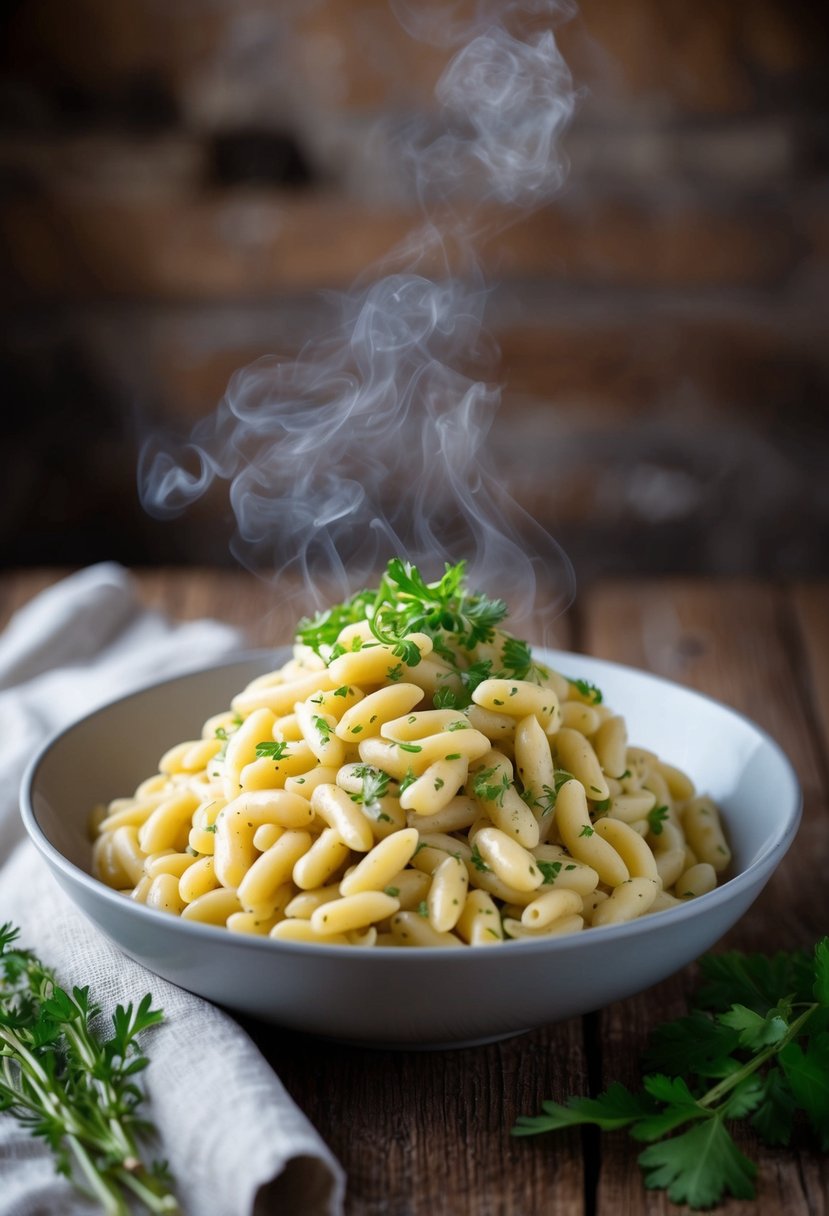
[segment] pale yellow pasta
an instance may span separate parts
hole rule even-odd
[[[531,851],[544,864],[542,871],[545,875],[544,884],[560,889],[567,889],[585,895],[595,890],[599,883],[599,875],[592,867],[575,859],[561,847],[547,844],[541,844]]]
[[[187,767],[184,762],[184,757],[194,746],[193,741],[188,741],[177,744],[167,751],[159,760],[159,772],[167,774],[172,774],[187,771]],[[219,750],[219,741],[215,740],[214,752]],[[196,771],[206,766],[202,764],[195,767],[192,771]]]
[[[653,854],[646,842],[632,827],[620,820],[616,820],[608,818],[597,819],[594,824],[594,832],[612,846],[621,858],[631,877],[644,877],[654,881],[659,879],[656,862]]]
[[[370,825],[365,816],[345,791],[333,785],[319,785],[313,792],[310,805],[314,812],[320,816],[330,828],[335,829],[343,843],[350,849],[360,852],[367,852],[373,845],[373,836]]]
[[[354,620],[316,652],[299,642],[283,667],[251,681],[226,710],[209,715],[199,736],[171,746],[161,758],[158,773],[142,782],[133,795],[96,808],[91,820],[93,872],[111,887],[153,910],[282,943],[322,943],[353,948],[470,947],[559,936],[631,920],[711,891],[731,857],[715,803],[697,794],[688,775],[644,747],[628,745],[625,719],[602,701],[598,690],[533,663],[528,651],[497,628],[470,647],[447,626],[436,651],[427,633],[408,634],[403,648],[380,642],[368,620]],[[395,631],[383,614],[373,624],[384,637]]]
[[[670,849],[658,852],[654,854],[655,865],[662,885],[665,890],[673,887],[686,868],[685,848],[681,847],[677,849]]]
[[[537,928],[530,928],[521,921],[513,918],[505,918],[503,924],[505,935],[510,938],[514,939],[562,936],[581,931],[584,926],[584,919],[580,914],[563,917]]]
[[[210,891],[191,902],[186,904],[181,914],[182,918],[208,924],[224,926],[231,915],[243,910],[235,892],[221,887]]]
[[[408,713],[386,722],[381,727],[381,735],[385,738],[396,742],[419,740],[442,731],[451,731],[471,728],[471,724],[467,716],[459,710],[444,709]]]
[[[592,926],[596,910],[609,897],[607,892],[599,889],[586,894],[582,898],[582,913],[586,924]]]
[[[660,890],[659,882],[645,877],[633,877],[615,887],[606,900],[600,903],[595,909],[592,916],[592,927],[623,923],[633,920],[649,911]]]
[[[565,782],[559,791],[556,806],[556,821],[564,844],[571,856],[591,866],[597,873],[601,881],[614,888],[629,878],[627,867],[615,848],[595,832],[588,811],[584,788],[579,781],[572,779]]]
[[[199,804],[199,799],[187,789],[183,789],[160,803],[140,827],[137,838],[141,849],[145,854],[159,851],[166,848],[177,848],[187,841],[193,813]]]
[[[393,916],[391,922],[391,931],[396,945],[410,947],[459,947],[463,944],[458,936],[450,932],[442,932],[434,928],[427,919],[415,912],[400,911]]]
[[[718,810],[710,798],[698,797],[691,800],[682,812],[681,821],[688,843],[698,859],[709,864],[718,873],[726,869],[731,862],[731,853],[723,833]]]
[[[266,708],[258,708],[229,736],[222,766],[222,776],[226,799],[231,800],[242,789],[241,778],[242,770],[257,759],[257,744],[273,739],[273,729],[276,718],[273,712]]]
[[[465,712],[471,726],[487,736],[494,743],[500,748],[507,746],[511,748],[515,730],[515,718],[505,714],[486,709],[473,703]]]
[[[264,916],[257,912],[235,912],[228,916],[225,927],[232,932],[262,936],[267,936],[279,919],[278,915]]]
[[[266,823],[260,825],[255,829],[253,837],[253,843],[254,849],[262,852],[274,845],[283,833],[285,829],[274,823]]]
[[[451,856],[459,856],[467,864],[471,864],[473,847],[471,843],[447,833],[440,833],[432,831],[425,831],[421,829],[419,833],[420,839],[416,856],[420,856],[421,850],[425,855],[431,850],[438,850]]]
[[[173,875],[178,881],[184,872],[196,862],[196,857],[191,853],[183,853],[169,852],[148,855],[144,862],[144,870],[152,879],[161,874]]]
[[[654,793],[657,806],[666,806],[671,810],[673,806],[673,800],[667,782],[662,773],[653,765],[647,771],[642,782],[643,788]]]
[[[368,890],[349,895],[322,905],[313,912],[310,918],[311,927],[318,933],[324,936],[361,929],[391,916],[399,910],[399,902],[393,897],[381,891]]]
[[[606,718],[598,728],[593,739],[593,746],[601,767],[603,774],[618,778],[626,769],[627,730],[624,718],[618,715],[613,715]]]
[[[320,708],[310,699],[303,702],[298,702],[295,706],[296,719],[303,737],[310,750],[320,764],[337,768],[344,762],[345,750],[343,742],[333,733],[337,725],[337,720],[333,714],[322,712]]]
[[[182,900],[187,904],[192,903],[203,895],[221,885],[216,875],[213,856],[205,856],[193,861],[193,865],[182,874],[179,880],[179,893]]]
[[[384,838],[408,826],[407,814],[400,804],[399,798],[388,795],[363,804],[363,812],[368,822],[375,840]]]
[[[186,905],[179,892],[179,881],[172,873],[158,873],[152,880],[147,892],[145,900],[146,906],[175,915],[180,915]]]
[[[678,898],[683,899],[694,898],[714,890],[717,884],[716,870],[707,862],[698,862],[686,869],[675,884],[675,893]]]
[[[279,839],[250,865],[236,889],[240,902],[245,912],[271,906],[279,889],[291,877],[295,863],[310,849],[312,839],[309,833],[301,830],[290,829],[285,831]]]
[[[597,731],[600,723],[599,716],[594,708],[581,702],[568,700],[563,702],[560,707],[561,713],[561,725],[567,728],[574,729],[586,736],[591,736]]]
[[[627,823],[633,823],[645,816],[655,807],[656,797],[650,790],[642,790],[631,793],[621,793],[611,797],[607,815],[611,818],[617,819]]]
[[[123,826],[116,829],[112,837],[112,843],[114,859],[133,884],[139,882],[144,875],[145,871],[144,865],[147,854],[140,846],[138,830],[134,827]]]
[[[684,802],[694,797],[696,791],[693,783],[687,775],[680,769],[661,760],[656,760],[656,768],[665,780],[673,800]]]
[[[232,709],[240,715],[251,714],[260,709],[268,709],[275,718],[284,716],[292,712],[295,703],[319,691],[327,691],[350,681],[336,679],[329,668],[328,670],[314,671],[300,676],[290,682],[246,690],[232,700]]]
[[[418,844],[418,833],[416,829],[408,828],[393,833],[375,845],[343,879],[340,884],[340,892],[344,897],[364,891],[381,890],[387,887],[398,872],[404,869],[411,859]]]
[[[294,917],[302,919],[309,919],[313,911],[324,903],[340,898],[341,892],[339,883],[334,882],[311,891],[302,891],[291,897],[285,906],[284,912],[287,917]]]
[[[683,901],[672,895],[666,891],[663,890],[658,892],[656,898],[648,910],[648,914],[665,910],[681,905]]]
[[[455,857],[447,857],[433,873],[427,901],[428,919],[433,928],[442,932],[451,930],[455,927],[465,905],[469,882],[467,869],[462,860]]]
[[[429,831],[436,831],[444,833],[458,832],[470,828],[480,814],[479,804],[472,798],[466,795],[460,794],[451,798],[447,804],[440,810],[429,816],[428,826],[423,824],[416,811],[410,812],[407,822],[409,826],[421,827],[427,826]]]
[[[409,678],[407,670],[394,655],[392,647],[379,643],[369,643],[358,650],[349,652],[335,659],[328,668],[329,675],[337,685],[381,683],[390,677],[390,672],[402,669],[404,673],[404,680]],[[423,634],[412,634],[408,640],[414,642],[422,656],[429,654],[432,648],[431,640]]]
[[[534,714],[547,732],[557,729],[560,722],[560,709],[555,692],[550,688],[545,688],[525,680],[489,679],[479,684],[473,693],[473,701],[483,708],[519,718]]]
[[[468,773],[469,763],[465,757],[453,760],[444,759],[433,762],[400,796],[400,805],[404,810],[416,812],[419,816],[431,818],[446,807],[465,783]]]
[[[602,801],[609,797],[609,790],[596,753],[588,740],[578,731],[564,727],[559,730],[555,739],[559,767],[572,774],[582,785],[589,799]]]
[[[313,819],[313,810],[306,800],[282,790],[269,790],[242,794],[223,809],[217,820],[214,841],[214,855],[217,874],[222,885],[236,889],[256,859],[258,852],[254,844],[255,831],[264,824],[273,824],[285,828],[307,828]]]
[[[286,791],[308,799],[308,801],[317,785],[336,783],[338,769],[320,765],[315,768],[302,772],[297,775],[285,777],[284,787]]]
[[[503,941],[504,935],[498,908],[493,898],[484,890],[469,890],[460,916],[455,927],[457,934],[471,946],[493,945]]]
[[[475,845],[484,861],[504,883],[520,891],[536,890],[543,883],[543,877],[534,855],[501,830],[492,827],[483,829],[475,836]]]
[[[295,884],[303,890],[310,890],[323,886],[343,866],[350,855],[350,850],[334,828],[326,828],[319,835],[309,849],[295,864],[292,877]]]
[[[398,899],[402,911],[417,909],[426,898],[431,884],[431,873],[417,869],[406,869],[393,876],[384,890]],[[438,865],[445,858],[445,854],[438,854]]]
[[[490,749],[484,757],[482,763],[471,776],[470,789],[493,824],[528,850],[539,843],[540,833],[538,821],[530,808],[518,793],[513,783],[513,768],[508,758],[496,750]]]
[[[527,929],[541,929],[564,917],[582,913],[583,902],[581,896],[573,890],[560,889],[544,892],[531,901],[522,911],[521,922]]]
[[[364,699],[365,695],[359,688],[353,685],[343,685],[333,690],[316,692],[306,700],[313,706],[318,707],[317,712],[332,716],[338,723],[347,711],[360,701]]]
[[[241,790],[267,790],[283,788],[288,779],[306,772],[316,761],[314,753],[304,740],[288,743],[277,759],[272,756],[260,756],[243,766],[239,774],[237,793]]]
[[[153,880],[149,875],[145,875],[133,889],[129,893],[131,899],[135,902],[145,904],[148,892],[152,884]]]
[[[545,791],[552,789],[554,785],[554,767],[548,738],[536,716],[529,715],[518,722],[515,728],[515,766],[524,789],[523,798],[529,806],[540,813],[545,804]]]
[[[431,698],[439,691],[449,690],[457,694],[462,690],[461,681],[448,665],[440,660],[430,657],[425,659],[414,668],[406,668],[406,679],[420,687],[421,691]]]
[[[111,813],[101,818],[94,826],[94,830],[100,833],[110,832],[121,826],[141,826],[163,799],[163,795],[160,794],[143,800],[122,800],[127,803],[114,810],[110,807]]]
[[[303,943],[317,943],[331,945],[350,945],[348,938],[344,933],[336,934],[320,934],[313,927],[309,919],[281,919],[270,931],[269,936],[278,941],[283,941]]]

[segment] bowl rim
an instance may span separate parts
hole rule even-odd
[[[533,652],[555,669],[559,658],[582,661],[646,679],[709,704],[740,720],[773,753],[789,786],[785,813],[750,865],[709,892],[682,905],[616,925],[591,927],[587,932],[502,942],[510,955],[558,955],[648,935],[660,926],[677,926],[736,899],[760,882],[760,891],[790,847],[800,824],[803,806],[802,790],[793,764],[776,740],[751,718],[714,697],[647,670],[581,652],[532,645]],[[152,691],[194,676],[260,660],[278,662],[290,648],[289,644],[270,648],[248,648],[212,662],[189,667],[163,679],[151,679],[94,707],[51,733],[31,759],[20,782],[20,814],[30,840],[51,867],[61,872],[71,884],[80,884],[91,896],[122,911],[129,906],[130,914],[157,930],[165,926],[205,944],[318,959],[344,957],[342,945],[280,941],[264,936],[230,932],[224,927],[187,921],[130,900],[68,859],[49,839],[37,819],[33,798],[39,769],[53,748],[70,732],[117,705]],[[405,954],[408,966],[433,965],[438,959],[468,967],[490,951],[419,947],[407,950],[391,946],[374,946],[360,952],[360,958],[398,959]]]

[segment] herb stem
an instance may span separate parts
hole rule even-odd
[[[805,1010],[789,1027],[783,1038],[756,1055],[739,1069],[710,1089],[698,1101],[698,1105],[708,1108],[717,1103],[745,1079],[763,1067],[766,1062],[778,1054],[790,1042],[798,1036],[802,1028],[814,1012],[819,1007],[817,1003],[812,1003]]]

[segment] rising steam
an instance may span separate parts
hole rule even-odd
[[[544,201],[558,188],[564,175],[557,140],[575,105],[571,81],[550,29],[521,37],[514,31],[518,16],[561,15],[562,4],[531,0],[523,4],[483,4],[461,35],[454,4],[443,35],[463,44],[437,84],[438,116],[428,128],[421,123],[397,132],[400,161],[408,167],[427,219],[422,229],[393,255],[396,270],[339,298],[339,323],[290,361],[268,356],[235,374],[219,407],[180,444],[154,436],[144,445],[139,462],[139,490],[144,507],[159,518],[177,515],[219,479],[228,481],[237,527],[232,549],[239,560],[260,572],[302,574],[308,607],[366,584],[391,555],[402,554],[435,578],[446,562],[467,558],[472,585],[509,599],[516,621],[533,607],[537,574],[557,585],[560,601],[572,595],[572,573],[558,546],[506,493],[486,441],[500,396],[492,382],[496,352],[483,327],[486,294],[474,261],[473,238],[483,229],[479,205],[490,200],[526,209]],[[442,259],[444,232],[463,250],[466,276],[433,280],[420,273],[424,260]],[[431,36],[423,21],[434,6],[391,2],[406,28],[421,38]]]

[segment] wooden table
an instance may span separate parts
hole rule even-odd
[[[558,1134],[556,1138],[512,1140],[507,1133],[519,1113],[537,1113],[541,1100],[602,1087],[615,1079],[635,1084],[637,1058],[653,1025],[682,1012],[695,975],[691,967],[648,992],[593,1014],[491,1046],[429,1054],[360,1050],[310,1040],[270,1027],[246,1024],[288,1088],[342,1162],[349,1175],[348,1216],[621,1216],[680,1211],[660,1194],[644,1192],[633,1145],[622,1136]],[[557,644],[645,668],[709,693],[752,717],[781,743],[797,769],[805,795],[805,814],[798,840],[760,899],[723,946],[773,951],[811,944],[829,929],[829,585],[778,587],[760,583],[652,580],[599,584],[581,593],[574,608],[555,625]],[[287,641],[291,625],[268,589],[244,575],[175,570],[137,574],[145,601],[183,619],[209,614],[245,627],[254,645]],[[823,1216],[829,1209],[829,1160],[804,1146],[775,1152],[746,1135],[740,1144],[760,1165],[757,1204],[729,1202],[717,1210],[728,1215]],[[0,621],[56,575],[40,570],[6,577],[0,584]]]

